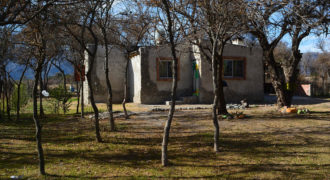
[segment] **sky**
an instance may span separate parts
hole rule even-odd
[[[302,40],[300,47],[300,51],[303,53],[310,52],[321,52],[321,50],[317,48],[317,44],[320,38],[325,40],[325,49],[328,51],[330,51],[330,36],[327,37],[323,36],[317,37],[319,36],[314,35],[310,35]]]

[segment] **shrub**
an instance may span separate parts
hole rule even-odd
[[[54,101],[56,102],[51,102],[54,108],[54,112],[57,113],[58,113],[60,108],[62,109],[64,114],[68,111],[70,106],[71,106],[71,101],[69,101],[72,96],[72,94],[68,92],[66,92],[63,86],[59,86],[59,87],[54,88],[50,90],[50,97],[56,100]]]

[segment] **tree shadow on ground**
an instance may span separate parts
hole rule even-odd
[[[169,156],[172,168],[181,167],[188,168],[197,167],[212,168],[216,171],[213,176],[202,176],[194,178],[219,178],[232,175],[262,172],[278,172],[292,174],[307,173],[308,177],[317,176],[311,172],[305,172],[306,170],[329,169],[329,164],[301,163],[292,164],[288,163],[261,162],[255,164],[248,161],[257,159],[292,158],[304,158],[316,155],[329,155],[329,151],[325,152],[307,149],[301,152],[295,149],[323,147],[330,147],[330,142],[320,137],[329,137],[328,126],[306,127],[299,127],[272,130],[265,128],[261,131],[241,132],[221,132],[220,142],[221,150],[219,154],[212,151],[213,143],[213,133],[211,129],[202,133],[196,131],[180,132],[187,128],[185,123],[178,123],[176,127],[172,129],[169,145]],[[122,131],[107,134],[105,143],[94,145],[94,136],[89,136],[94,129],[89,124],[87,125],[75,119],[64,121],[49,121],[45,124],[43,134],[43,141],[52,146],[57,145],[61,148],[54,150],[46,148],[46,163],[55,163],[59,161],[70,162],[78,159],[91,164],[108,164],[133,168],[160,170],[154,167],[160,163],[161,153],[160,149],[162,138],[160,128],[146,122],[142,123],[139,119],[128,124],[126,120],[119,120],[119,124],[132,127],[132,129],[123,128]],[[33,148],[29,147],[23,148],[24,145],[16,145],[3,141],[0,145],[0,154],[6,154],[5,159],[0,159],[1,168],[14,169],[21,168],[26,165],[37,165],[36,152],[27,152]],[[11,127],[0,132],[1,139],[26,141],[34,144],[34,132],[33,125],[22,126],[21,124],[7,123],[6,127]],[[178,120],[178,122],[194,121],[205,122],[209,116],[202,117],[195,114]],[[48,175],[53,178],[78,178],[91,179],[104,177],[96,175],[92,177],[86,176],[54,175]],[[243,163],[231,162],[229,154],[236,157],[245,159]],[[275,122],[279,120],[290,121],[281,116],[271,116],[271,120]],[[73,144],[88,144],[81,147],[68,149],[67,145]],[[327,121],[325,116],[313,116],[313,121],[321,120]],[[136,175],[142,178],[167,178],[167,176],[146,176]],[[270,116],[255,116],[253,120],[261,121]],[[226,164],[210,163],[213,160],[230,161]],[[293,116],[291,120],[298,121],[305,117],[299,116]],[[177,176],[178,178],[189,179],[194,177]],[[184,114],[177,113],[179,118],[184,117]],[[283,138],[292,135],[292,140]],[[131,177],[127,176],[113,176],[120,178]],[[98,146],[95,149],[87,146]]]
[[[317,98],[305,96],[294,96],[292,100],[292,104],[295,105],[313,105],[317,104],[326,103],[330,102],[330,100],[329,100],[325,98]],[[264,97],[264,102],[262,103],[271,104],[275,104],[277,102],[277,98],[276,95],[270,95],[266,94]]]

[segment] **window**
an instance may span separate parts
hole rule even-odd
[[[163,61],[159,61],[159,78],[162,79],[172,78],[172,61],[168,60],[161,60]]]
[[[160,58],[157,58],[157,80],[160,81],[168,81],[172,80],[173,76],[172,67],[172,58],[164,57]],[[178,78],[179,76],[179,61],[178,63]]]
[[[223,65],[224,71],[224,78],[227,79],[245,79],[245,67],[246,65],[245,58],[241,57],[224,57],[224,67]]]

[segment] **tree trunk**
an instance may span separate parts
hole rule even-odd
[[[95,102],[93,92],[94,90],[92,85],[91,72],[91,68],[92,70],[91,66],[90,68],[86,76],[87,76],[88,85],[90,92],[90,99],[92,107],[94,111],[94,115],[95,121],[94,119],[95,126],[95,130],[96,138],[97,142],[102,142],[102,139],[100,134],[99,121],[99,112]]]
[[[1,73],[0,76],[0,99],[1,101],[3,90],[2,92],[2,88],[3,84],[2,86],[3,82],[2,84]],[[1,108],[0,110],[0,119],[2,120],[3,119],[2,116],[2,110]],[[1,106],[0,104],[0,109],[1,107]],[[2,101],[1,103],[3,103]]]
[[[4,116],[5,112],[5,86],[4,81],[2,81],[3,85],[2,86],[2,113]]]
[[[67,90],[66,83],[67,85],[66,80],[65,72],[62,70],[59,71],[62,73],[63,77],[63,81],[64,93],[65,98],[67,94]],[[64,100],[62,103],[62,109],[64,114],[66,114],[65,105],[66,102]]]
[[[5,95],[6,97],[6,108],[7,116],[8,120],[11,120],[10,106],[9,99],[9,92],[7,88]]]
[[[81,93],[80,91],[81,95],[81,118],[84,118],[84,86],[82,78],[81,78],[81,82],[80,80],[81,86]],[[83,76],[82,72],[81,74],[81,77]]]
[[[124,82],[124,98],[122,104],[125,116],[125,119],[129,119],[129,116],[126,108],[127,96],[127,83],[128,75],[128,71],[129,59],[128,54],[127,52],[126,57],[125,73]]]
[[[38,82],[40,75],[41,67],[40,67],[36,69],[35,80],[33,88],[33,119],[35,123],[36,131],[36,138],[38,154],[39,162],[39,170],[41,175],[45,175],[45,167],[44,156],[43,152],[41,134],[42,126],[41,126],[37,112],[37,94]],[[38,66],[40,66],[39,64]]]
[[[18,83],[17,86],[17,97],[16,112],[16,121],[19,121],[20,115],[20,91],[21,83]]]
[[[172,31],[172,21],[170,12],[170,8],[167,0],[162,0],[162,2],[165,8],[166,15],[168,22],[167,26],[167,30],[169,34],[169,38],[171,47],[171,52],[173,60],[172,63],[173,64],[172,68],[173,76],[172,85],[171,100],[171,104],[168,116],[168,118],[165,124],[163,137],[162,146],[162,154],[161,161],[163,166],[168,166],[168,144],[170,132],[171,125],[173,117],[175,110],[176,97],[177,81],[178,71],[177,73],[178,60],[176,54],[175,44],[174,39],[174,35]]]
[[[80,100],[80,90],[79,83],[80,82],[76,81],[76,88],[77,94],[76,92],[77,99],[76,114],[79,114],[79,110]]]
[[[11,120],[10,108],[9,97],[9,92],[10,94],[9,89],[9,85],[8,80],[6,74],[5,76],[5,87],[4,85],[5,89],[5,94],[6,104],[6,108],[7,116],[8,120]]]
[[[28,67],[27,64],[25,68],[26,69],[24,69],[17,85],[17,103],[16,112],[17,110],[16,115],[16,120],[19,121],[20,117],[20,89],[23,78],[26,71]]]
[[[218,72],[217,67],[217,63],[214,52],[215,54],[216,46],[214,42],[213,46],[212,57],[212,73],[213,85],[214,99],[212,107],[212,116],[214,128],[214,150],[215,152],[219,152],[219,126],[217,114],[217,108],[219,99],[218,98],[218,93],[219,89],[218,84],[219,83],[217,73]]]
[[[40,82],[39,87],[40,88],[39,91],[39,112],[40,110],[39,114],[40,112],[40,117],[44,117],[44,113],[42,99],[42,95],[43,97],[42,93],[43,85],[41,75],[41,71],[39,74],[39,79],[40,77],[39,82]]]
[[[110,131],[115,131],[115,123],[113,115],[113,108],[112,97],[113,99],[112,89],[109,76],[109,50],[108,43],[105,43],[105,52],[106,56],[105,61],[105,69],[104,67],[105,72],[106,82],[108,94],[107,108],[109,113],[109,119]],[[106,33],[104,31],[104,40],[107,41]],[[125,102],[125,98],[124,96],[124,100]],[[126,113],[125,116],[126,118]]]
[[[221,54],[217,56],[218,68],[218,74],[217,72],[218,80],[218,93],[217,95],[219,100],[218,109],[218,115],[227,114],[228,114],[228,112],[226,108],[226,104],[225,97],[223,89],[223,80],[222,76],[223,64],[222,54],[223,50],[219,50],[221,51]]]
[[[326,73],[324,73],[324,75],[322,79],[322,85],[323,89],[322,87],[323,95],[324,96],[328,95],[327,94],[326,90],[326,86],[325,81]]]
[[[168,159],[167,150],[169,138],[170,130],[173,117],[175,109],[176,98],[177,80],[177,59],[176,59],[174,60],[173,61],[173,66],[172,70],[173,74],[172,89],[171,104],[168,116],[168,118],[165,125],[164,130],[162,146],[162,164],[163,166],[167,166],[168,164]],[[172,52],[172,56],[176,58],[176,54]]]

